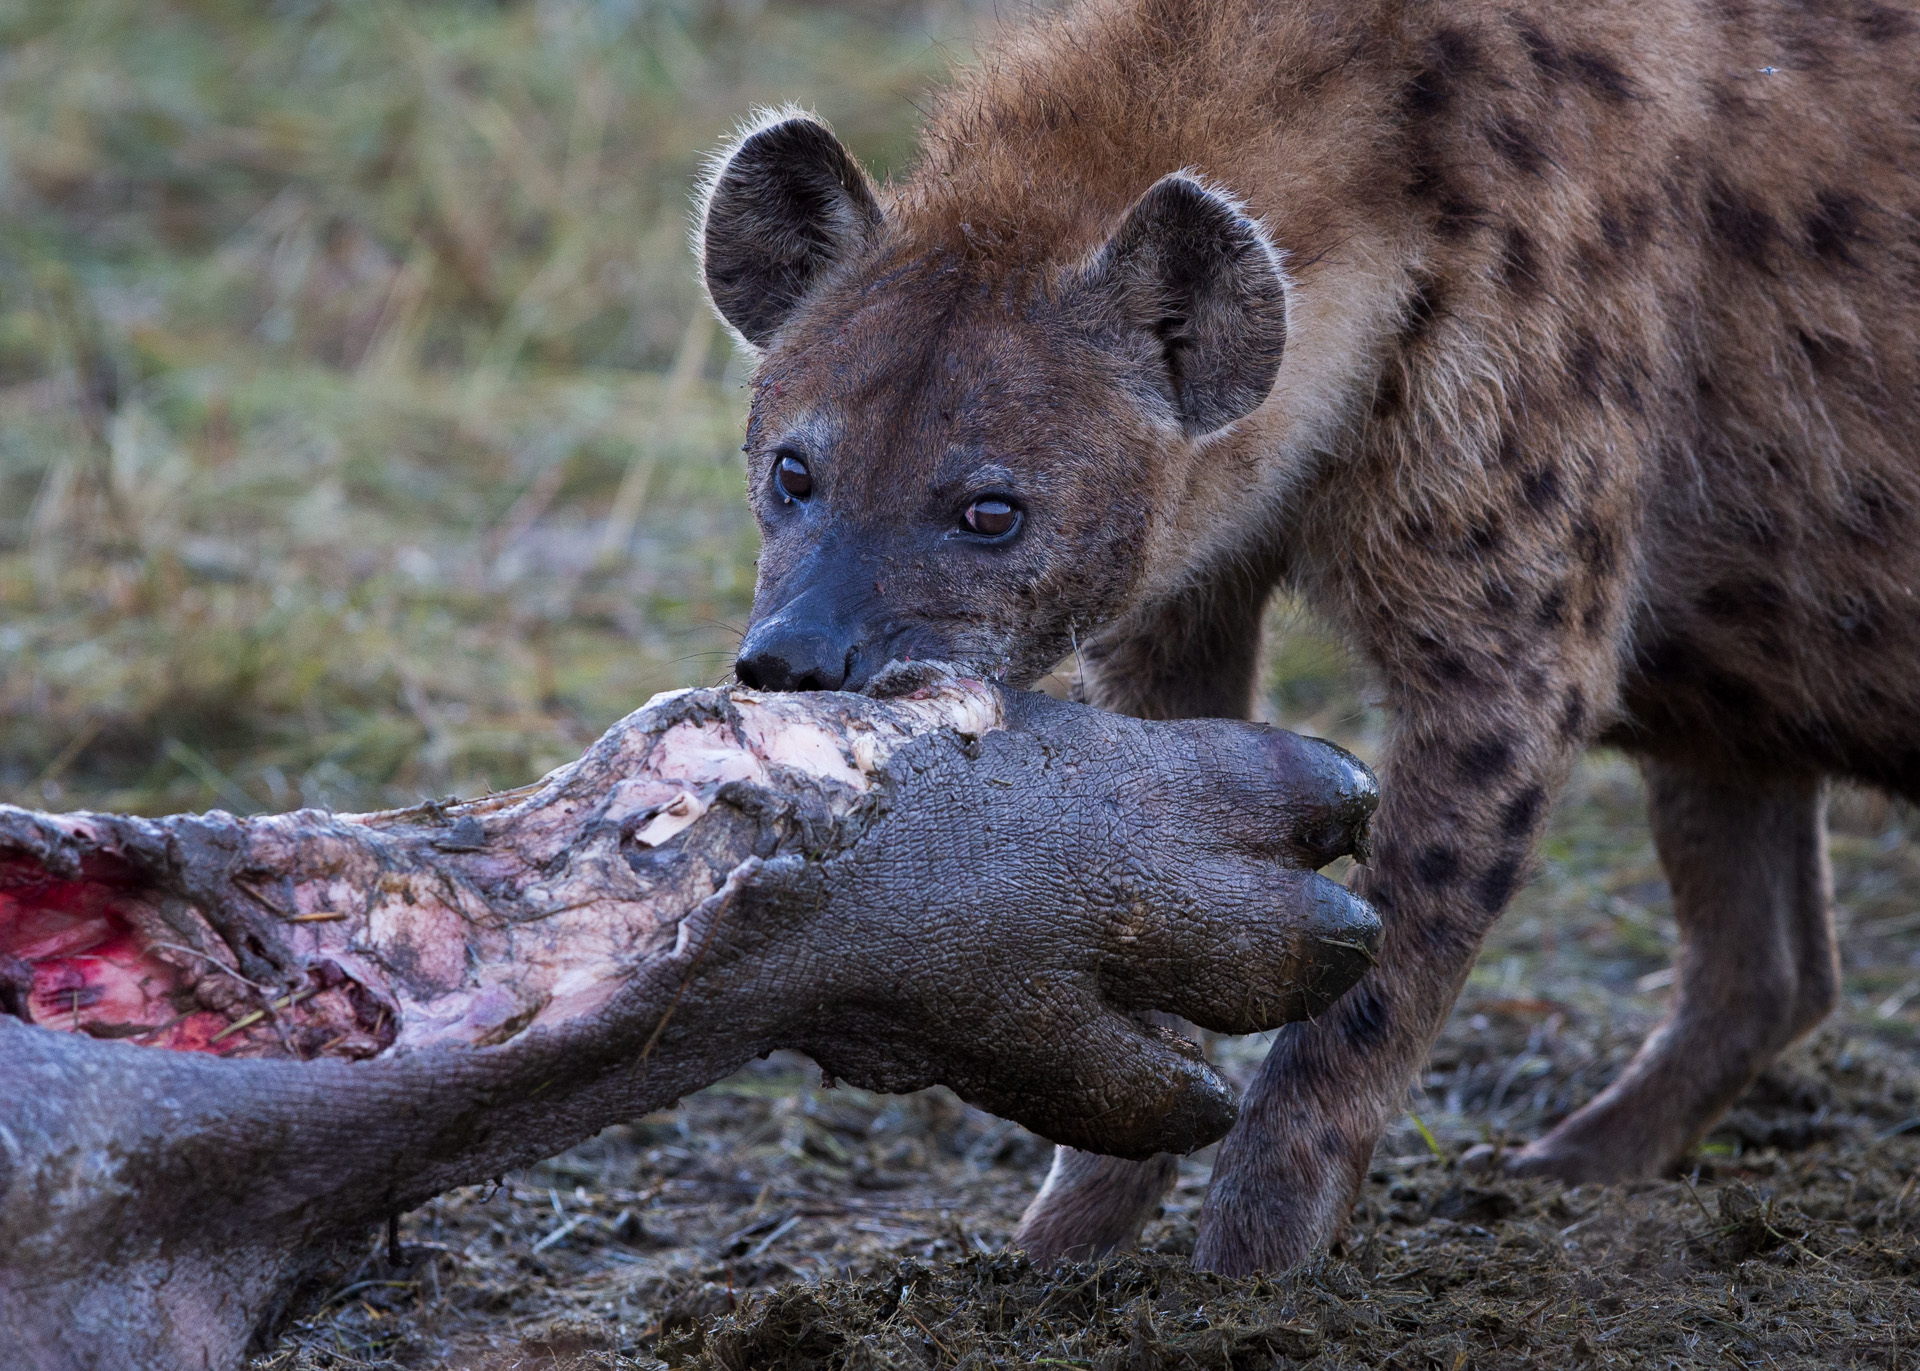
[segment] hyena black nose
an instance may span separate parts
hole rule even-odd
[[[839,690],[846,681],[854,647],[847,635],[819,622],[794,622],[777,615],[755,626],[745,637],[734,668],[739,681],[750,688],[773,691]]]

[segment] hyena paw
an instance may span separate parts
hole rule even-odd
[[[1154,1216],[1178,1175],[1178,1159],[1165,1153],[1144,1162],[1134,1162],[1061,1148],[1046,1183],[1024,1214],[1013,1241],[1037,1262],[1093,1259],[1134,1244],[1142,1226]]]

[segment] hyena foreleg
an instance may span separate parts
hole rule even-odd
[[[1604,667],[1584,676],[1543,666],[1488,677],[1470,705],[1448,710],[1403,703],[1380,771],[1383,801],[1376,817],[1373,858],[1355,879],[1380,910],[1385,934],[1376,967],[1315,1022],[1292,1025],[1278,1036],[1222,1148],[1203,1212],[1195,1258],[1200,1267],[1232,1274],[1283,1268],[1306,1258],[1342,1232],[1380,1134],[1406,1107],[1408,1090],[1470,972],[1484,935],[1527,874],[1549,804],[1583,738],[1588,701],[1606,687]]]

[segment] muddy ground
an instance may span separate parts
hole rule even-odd
[[[1851,791],[1835,797],[1834,846],[1848,989],[1843,1013],[1768,1072],[1674,1179],[1617,1187],[1491,1182],[1456,1165],[1472,1143],[1531,1138],[1606,1082],[1664,1008],[1673,930],[1631,765],[1603,755],[1584,764],[1548,838],[1545,868],[1494,936],[1403,1118],[1381,1144],[1348,1241],[1326,1262],[1283,1276],[1231,1281],[1188,1268],[1211,1151],[1187,1159],[1178,1189],[1135,1253],[1098,1263],[1037,1270],[1006,1242],[1050,1155],[1044,1142],[936,1091],[900,1098],[823,1087],[804,1058],[772,1058],[658,1116],[634,1121],[503,1183],[449,1194],[401,1221],[399,1265],[379,1254],[343,1278],[257,1368],[727,1368],[1060,1366],[1139,1371],[1150,1368],[1619,1366],[1920,1367],[1920,1049],[1920,831],[1912,812]],[[1214,1055],[1244,1080],[1264,1045],[1249,1039],[1213,1041]]]

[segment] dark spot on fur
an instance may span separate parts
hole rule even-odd
[[[1771,215],[1740,190],[1717,178],[1709,186],[1707,208],[1710,230],[1735,256],[1762,267],[1767,265],[1769,249],[1778,235],[1778,226]]]
[[[1598,641],[1606,636],[1608,617],[1605,606],[1599,603],[1594,603],[1586,607],[1581,614],[1581,629],[1584,636],[1590,641]]]
[[[1569,69],[1567,59],[1556,44],[1539,28],[1530,22],[1522,21],[1515,25],[1533,63],[1542,74],[1557,78],[1566,75]]]
[[[1400,334],[1403,346],[1412,346],[1425,337],[1431,330],[1442,307],[1445,292],[1439,281],[1423,273],[1415,277],[1407,305],[1407,318]]]
[[[1486,135],[1490,143],[1516,170],[1528,175],[1540,175],[1551,161],[1540,144],[1538,135],[1532,126],[1512,115],[1501,115],[1487,127]]]
[[[1862,596],[1848,596],[1843,602],[1834,623],[1840,637],[1849,644],[1865,647],[1877,646],[1884,636],[1881,622],[1875,606]]]
[[[1475,894],[1480,907],[1488,914],[1498,913],[1508,903],[1519,880],[1523,859],[1518,856],[1507,856],[1501,858],[1475,882]]]
[[[1521,494],[1527,505],[1539,514],[1548,514],[1561,503],[1562,493],[1559,473],[1551,467],[1542,466],[1523,476]]]
[[[1755,651],[1763,658],[1774,661],[1786,660],[1790,655],[1784,639],[1770,628],[1749,624],[1744,627],[1745,636]]]
[[[1475,70],[1480,62],[1477,42],[1472,35],[1462,30],[1448,28],[1437,31],[1429,48],[1429,59],[1436,70],[1452,81]]]
[[[1878,44],[1889,43],[1909,35],[1913,30],[1913,21],[1910,15],[1884,5],[1875,4],[1869,6],[1858,20],[1862,34],[1868,41]]]
[[[1834,336],[1822,334],[1810,334],[1803,330],[1797,330],[1797,338],[1800,346],[1815,373],[1822,376],[1831,376],[1845,369],[1852,351],[1848,343]]]
[[[1637,87],[1608,54],[1593,50],[1579,50],[1567,55],[1566,64],[1573,74],[1597,94],[1610,102],[1621,103],[1637,98]]]
[[[1438,648],[1437,644],[1430,644],[1424,652],[1421,659],[1425,667],[1424,675],[1433,683],[1442,687],[1465,687],[1478,685],[1473,668],[1466,658],[1458,652]]]
[[[1625,259],[1634,255],[1653,239],[1656,216],[1653,206],[1645,199],[1634,197],[1602,210],[1596,219],[1603,241],[1615,259]]]
[[[1576,684],[1568,688],[1560,722],[1559,732],[1563,740],[1572,741],[1584,735],[1588,719],[1588,709],[1583,689]]]
[[[1513,748],[1509,740],[1494,736],[1487,736],[1461,746],[1458,756],[1459,773],[1463,781],[1471,785],[1486,785],[1507,773],[1512,766]]]
[[[1488,577],[1483,583],[1482,588],[1483,599],[1489,608],[1503,615],[1510,612],[1518,603],[1518,597],[1513,588],[1504,576],[1496,574]]]
[[[1583,515],[1574,524],[1572,531],[1574,550],[1584,566],[1597,578],[1603,580],[1612,576],[1618,565],[1618,553],[1617,542],[1612,530],[1599,524],[1589,515]]]
[[[1566,372],[1571,385],[1580,396],[1591,403],[1597,403],[1601,400],[1604,386],[1601,351],[1597,339],[1582,329],[1567,355]]]
[[[1483,212],[1478,203],[1449,181],[1435,160],[1425,158],[1413,162],[1409,170],[1408,194],[1433,206],[1435,231],[1446,237],[1459,237],[1483,223]]]
[[[1417,117],[1430,117],[1443,107],[1446,97],[1444,86],[1439,77],[1429,68],[1422,68],[1408,82],[1401,94],[1401,104],[1409,115]]]
[[[1344,1131],[1335,1125],[1328,1125],[1319,1132],[1315,1143],[1319,1152],[1330,1159],[1347,1157],[1353,1150],[1353,1146]]]
[[[1631,245],[1631,239],[1627,228],[1620,216],[1610,209],[1603,209],[1597,217],[1597,223],[1606,246],[1615,257],[1624,256]]]
[[[1640,414],[1646,412],[1640,382],[1650,380],[1650,373],[1643,359],[1629,356],[1620,366],[1614,378],[1618,393],[1631,413]]]
[[[1543,809],[1546,797],[1545,789],[1539,785],[1532,785],[1515,795],[1502,809],[1501,818],[1502,834],[1508,838],[1516,838],[1531,832]]]
[[[1565,585],[1558,585],[1547,592],[1542,598],[1536,611],[1535,620],[1539,627],[1546,629],[1557,628],[1564,622],[1568,598],[1568,592]]]
[[[1533,241],[1524,229],[1509,226],[1505,232],[1498,271],[1500,284],[1524,299],[1536,296],[1540,287],[1538,258]]]
[[[1823,260],[1843,265],[1855,265],[1854,248],[1868,239],[1863,223],[1863,204],[1857,197],[1830,189],[1816,196],[1815,208],[1805,217],[1805,230],[1808,247],[1812,254]]]
[[[1696,597],[1695,606],[1702,615],[1723,620],[1740,620],[1776,612],[1787,603],[1786,592],[1778,583],[1766,578],[1722,580],[1710,586]]]
[[[1502,424],[1496,456],[1496,462],[1500,467],[1511,468],[1516,465],[1522,454],[1519,434],[1510,420]]]
[[[1636,250],[1650,244],[1657,235],[1662,218],[1659,206],[1652,198],[1641,195],[1631,195],[1623,204],[1621,216],[1624,224],[1627,250]]]
[[[1880,478],[1870,475],[1863,478],[1850,494],[1845,520],[1846,528],[1859,540],[1877,546],[1888,546],[1902,531],[1909,513],[1896,495]]]
[[[1480,64],[1480,49],[1473,36],[1458,29],[1441,29],[1428,42],[1422,67],[1411,76],[1400,93],[1400,103],[1414,123],[1430,122],[1450,108],[1462,82],[1471,78]]]
[[[1378,1046],[1386,1039],[1390,1025],[1388,1012],[1373,985],[1366,980],[1348,992],[1342,1001],[1347,1039],[1356,1047],[1365,1050]]]
[[[1478,203],[1462,195],[1448,195],[1439,199],[1436,204],[1435,229],[1441,236],[1449,238],[1462,238],[1484,224],[1484,212]]]
[[[1668,216],[1676,220],[1688,219],[1694,203],[1694,180],[1670,171],[1661,178],[1661,186]],[[1682,139],[1676,143],[1675,164],[1692,166],[1697,159],[1688,140]]]
[[[1399,414],[1405,405],[1405,390],[1398,368],[1389,366],[1382,372],[1377,385],[1372,408],[1372,418],[1376,421],[1385,421]]]
[[[1464,656],[1456,653],[1445,653],[1435,660],[1435,674],[1442,680],[1451,685],[1461,686],[1478,683],[1471,664]]]
[[[1434,548],[1436,529],[1431,518],[1422,513],[1410,512],[1401,518],[1398,525],[1401,542],[1429,550]]]
[[[1715,115],[1722,120],[1730,121],[1742,118],[1750,113],[1750,103],[1741,91],[1727,81],[1709,80],[1705,86]]]
[[[1861,712],[1869,716],[1885,715],[1888,711],[1900,707],[1899,702],[1885,690],[1871,684],[1862,684],[1856,691],[1857,696],[1863,703]]]
[[[1424,67],[1412,77],[1403,93],[1403,104],[1411,114],[1432,115],[1445,108],[1460,80],[1473,73],[1479,62],[1478,46],[1472,36],[1459,29],[1447,28],[1438,31],[1426,47]]]
[[[1444,845],[1433,845],[1426,848],[1417,855],[1414,862],[1414,874],[1421,884],[1430,889],[1442,887],[1452,883],[1459,874],[1460,859],[1457,851]]]
[[[1452,964],[1457,957],[1474,955],[1479,949],[1480,940],[1473,927],[1441,919],[1429,919],[1417,925],[1416,935],[1427,954],[1440,964]]]
[[[1814,73],[1823,71],[1832,65],[1831,47],[1828,40],[1830,35],[1837,37],[1826,23],[1808,24],[1804,23],[1787,29],[1779,36],[1789,60],[1785,65],[1802,72]],[[1808,3],[1805,8],[1816,12],[1822,7],[1818,4]]]

